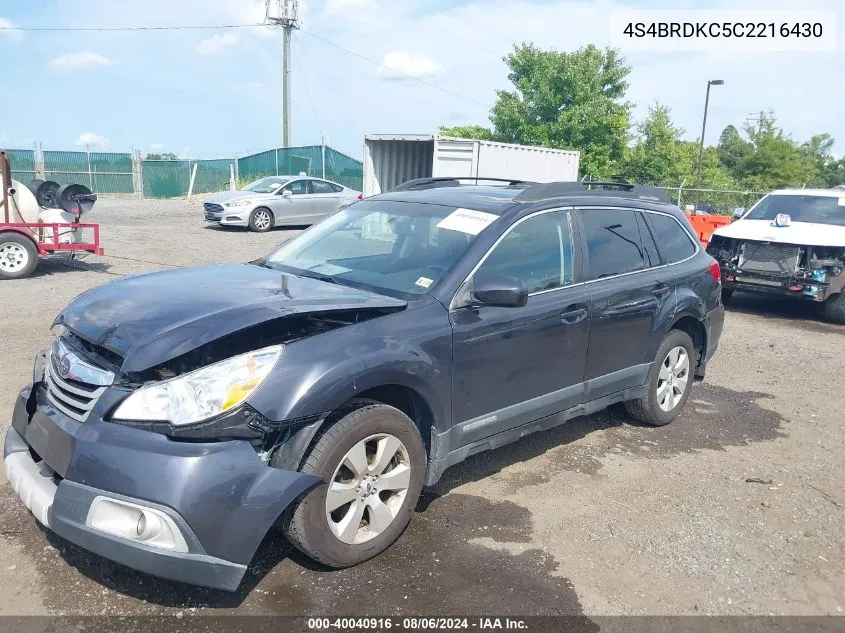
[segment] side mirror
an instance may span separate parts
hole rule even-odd
[[[293,195],[291,190],[287,189],[286,189],[282,191],[282,196],[285,197],[290,197]]]
[[[735,208],[732,215],[734,219],[738,219],[742,217],[745,213],[745,208]]]
[[[528,293],[523,282],[516,278],[504,275],[488,275],[473,279],[472,298],[486,306],[507,307],[521,307],[526,305],[528,300]]]

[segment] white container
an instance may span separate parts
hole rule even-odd
[[[411,179],[431,177],[460,177],[503,178],[541,182],[572,182],[577,180],[580,154],[576,151],[562,150],[469,139],[462,139],[432,135],[403,135],[374,134],[364,136],[364,174],[363,195],[370,196],[387,191]]]

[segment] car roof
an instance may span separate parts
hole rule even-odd
[[[427,188],[392,191],[372,197],[373,200],[385,200],[422,203],[465,208],[493,213],[501,215],[512,208],[531,208],[544,207],[551,203],[558,203],[562,206],[575,206],[588,207],[607,206],[615,201],[622,201],[637,208],[666,211],[678,215],[683,213],[678,207],[670,202],[655,200],[648,196],[640,196],[637,192],[572,190],[573,183],[565,183],[563,189],[556,187],[556,183],[527,183],[523,185],[504,186],[476,185],[442,186]]]
[[[371,199],[432,204],[455,207],[460,207],[489,212],[500,215],[507,209],[513,206],[515,197],[525,189],[521,187],[471,186],[463,185],[426,189],[398,191],[381,194]]]
[[[845,198],[845,194],[842,190],[830,189],[781,189],[769,192],[767,195],[813,196],[840,198]]]

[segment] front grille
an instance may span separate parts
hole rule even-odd
[[[213,203],[204,203],[204,210],[208,213],[222,213],[224,209],[221,205]]]
[[[780,274],[794,274],[798,266],[800,255],[800,246],[766,243],[746,242],[738,265],[741,270]]]
[[[60,338],[56,342],[53,348],[48,352],[44,369],[44,378],[47,400],[60,411],[74,420],[81,422],[85,421],[99,398],[111,383],[114,377],[113,373],[99,368],[86,362]],[[59,368],[63,366],[64,372]]]

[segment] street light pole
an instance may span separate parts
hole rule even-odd
[[[701,177],[703,156],[704,144],[704,139],[706,128],[707,117],[709,102],[709,93],[712,85],[724,85],[724,80],[709,80],[707,84],[706,96],[705,103],[699,152],[696,183],[699,188],[701,184]]]

